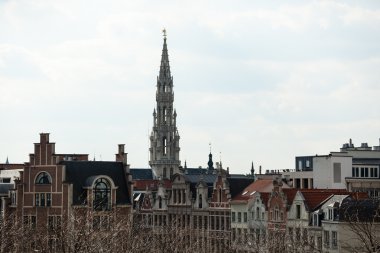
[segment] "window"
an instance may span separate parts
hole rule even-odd
[[[170,168],[170,179],[173,175],[173,168]]]
[[[352,177],[360,177],[359,170],[359,168],[357,167],[353,167],[352,170]]]
[[[162,209],[162,199],[160,195],[158,199],[159,203],[159,209]]]
[[[12,206],[16,206],[17,204],[16,191],[10,191],[11,199],[11,204]]]
[[[238,222],[241,223],[242,221],[242,217],[240,216],[242,216],[240,211],[239,213],[238,211]]]
[[[274,217],[271,218],[275,221],[279,221],[280,219],[280,214],[279,207],[277,204],[274,209]]]
[[[164,179],[167,178],[167,170],[165,167],[163,170],[163,177]]]
[[[332,231],[332,248],[337,248],[338,244],[337,246],[337,232],[336,231]]]
[[[235,222],[236,218],[236,213],[234,212],[232,212],[232,222]]]
[[[51,231],[59,231],[61,227],[61,216],[54,215],[50,215],[49,217],[48,215],[48,229]]]
[[[110,183],[104,178],[100,178],[95,181],[94,186],[94,193],[93,206],[94,210],[99,211],[109,211],[111,208],[111,190]]]
[[[25,215],[27,216],[23,216],[23,225],[24,229],[28,229],[35,230],[36,226],[36,216],[32,215]]]
[[[6,177],[4,178],[0,178],[0,182],[5,183],[11,183],[11,178]]]
[[[298,163],[298,168],[301,172],[303,166],[302,165],[302,160],[299,160]]]
[[[301,237],[301,231],[299,227],[295,228],[295,239],[296,241],[300,241]]]
[[[246,217],[248,216],[246,211],[245,213],[244,211],[244,222],[247,222],[248,218]]]
[[[35,184],[51,184],[51,179],[50,175],[46,172],[42,172],[38,174],[35,181]]]
[[[306,168],[309,168],[310,166],[310,161],[308,160],[306,160]]]
[[[96,230],[109,230],[110,226],[110,217],[105,215],[101,216],[94,216],[93,219],[93,229]]]
[[[330,247],[330,238],[329,231],[324,231],[324,245],[327,249],[328,248]]]
[[[301,206],[300,205],[296,205],[296,218],[299,219],[301,218]]]
[[[202,203],[203,205],[202,201],[203,203],[202,194],[199,194],[198,204],[198,208],[202,208]]]
[[[256,220],[260,220],[260,209],[258,206],[256,209]]]
[[[333,214],[333,209],[328,209],[328,220],[333,220],[334,219]]]
[[[288,227],[288,232],[289,238],[292,242],[294,238],[293,232],[293,228],[292,227]]]
[[[318,214],[313,214],[313,226],[318,226],[319,225],[318,220]]]
[[[166,137],[163,137],[163,155],[166,156],[167,154],[167,141]]]
[[[51,205],[51,193],[35,193],[35,206],[44,207],[50,207]]]

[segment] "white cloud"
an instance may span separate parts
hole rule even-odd
[[[151,115],[155,101],[155,79],[158,72],[162,44],[160,30],[165,26],[168,31],[169,51],[174,80],[179,129],[181,136],[181,156],[194,166],[203,165],[207,162],[208,142],[212,141],[216,159],[220,151],[225,165],[237,173],[249,168],[251,159],[269,169],[292,168],[294,156],[328,152],[332,149],[337,150],[341,143],[350,137],[365,142],[377,141],[380,115],[375,105],[380,95],[379,74],[380,60],[379,49],[379,10],[377,6],[326,1],[315,1],[303,3],[232,2],[228,1],[209,2],[199,1],[184,2],[112,1],[106,4],[96,1],[89,5],[84,1],[7,1],[0,4],[0,101],[0,116],[8,120],[0,126],[1,140],[0,159],[7,154],[14,160],[23,161],[42,130],[51,132],[59,150],[102,154],[103,159],[113,159],[114,143],[126,142],[132,166],[147,166],[148,134],[152,119]]]

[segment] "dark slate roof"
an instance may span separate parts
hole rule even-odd
[[[153,176],[152,169],[148,168],[133,168],[135,169],[130,169],[130,172],[132,176],[132,180],[149,180],[153,179]]]
[[[353,165],[379,165],[380,163],[380,159],[378,158],[353,158],[352,161]]]
[[[0,186],[0,195],[8,195],[8,191],[15,188],[13,183],[1,183]]]
[[[238,194],[245,188],[249,185],[254,182],[254,178],[250,178],[246,177],[245,178],[241,177],[236,178],[234,177],[227,177],[227,181],[229,182],[231,198],[233,198]]]
[[[59,164],[65,165],[66,169],[66,183],[73,183],[73,205],[82,205],[86,199],[86,191],[84,187],[92,185],[91,183],[94,180],[95,176],[101,175],[105,175],[111,178],[116,186],[118,187],[116,191],[116,204],[129,204],[131,203],[127,186],[126,176],[125,176],[123,164],[120,162],[87,161],[86,161],[63,161]]]
[[[185,171],[184,175],[194,175],[205,174],[209,174],[209,171],[207,169],[203,168],[188,168],[184,169]],[[210,171],[211,172],[214,170]]]
[[[210,198],[212,195],[213,189],[213,185],[216,180],[217,176],[216,174],[201,174],[203,175],[197,174],[193,174],[191,175],[184,175],[186,181],[190,182],[190,191],[192,192],[192,196],[195,200],[196,196],[196,185],[201,181],[201,177],[203,178],[202,181],[206,183],[208,187],[208,197]]]

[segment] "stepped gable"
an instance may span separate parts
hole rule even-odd
[[[89,161],[63,161],[59,163],[65,166],[66,170],[66,183],[71,183],[73,186],[73,201],[72,199],[74,205],[83,205],[86,200],[86,189],[83,187],[90,187],[94,181],[98,176],[107,176],[112,179],[116,187],[116,204],[131,204],[130,196],[127,185],[126,176],[122,162]]]

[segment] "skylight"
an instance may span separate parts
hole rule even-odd
[[[242,195],[244,195],[248,193],[248,191],[245,191],[245,193],[244,191]]]

